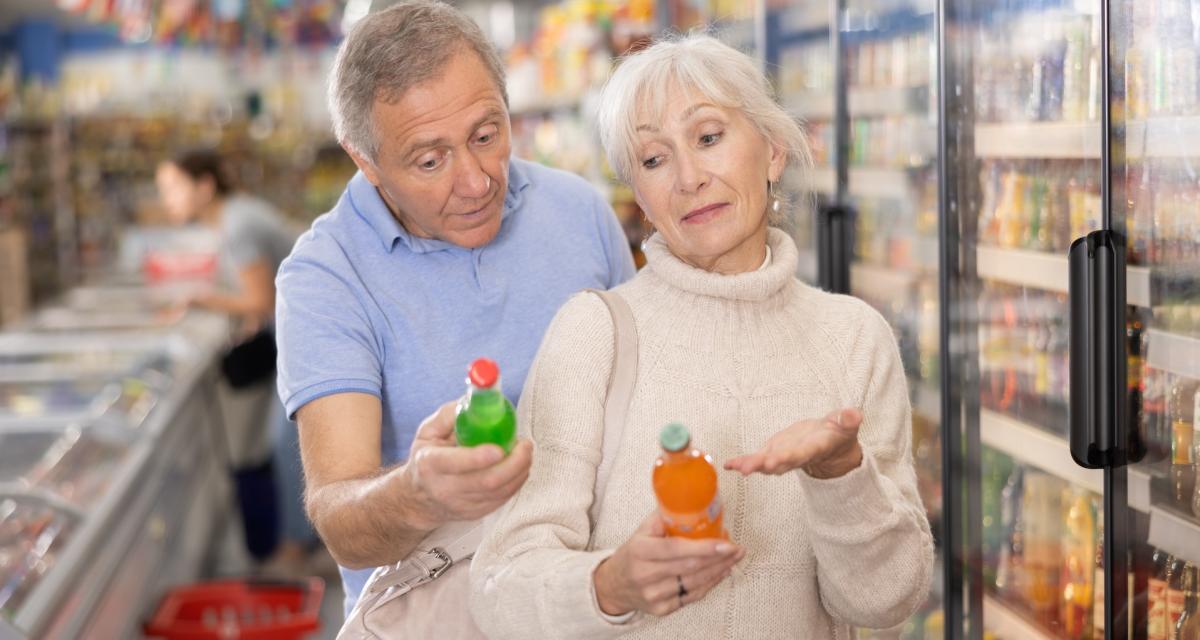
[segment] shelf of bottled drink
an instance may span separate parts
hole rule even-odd
[[[793,37],[819,31],[827,31],[831,22],[830,3],[823,0],[809,0],[805,2],[791,3],[777,13],[776,19],[779,23],[779,29],[782,34]]]
[[[1191,563],[1200,563],[1200,525],[1195,520],[1179,514],[1170,509],[1160,506],[1152,506],[1150,510],[1148,544],[1168,552],[1178,558]]]
[[[852,167],[849,171],[848,191],[852,196],[909,200],[914,197],[914,190],[907,170],[896,168],[862,167]],[[803,187],[815,193],[832,194],[836,189],[836,172],[830,168],[818,168],[806,172],[802,180]]]
[[[856,118],[867,117],[902,116],[924,117],[929,108],[929,91],[927,85],[907,86],[854,87],[847,90],[848,112]],[[829,91],[800,91],[783,96],[783,105],[795,115],[806,120],[828,120],[833,118],[833,94]]]
[[[812,248],[806,247],[802,247],[798,249],[798,254],[797,276],[806,283],[813,284],[817,282],[817,254]]]
[[[1167,478],[1156,478],[1145,466],[1135,465],[1128,469],[1127,496],[1129,508],[1148,515],[1149,525],[1147,543],[1186,561],[1200,564],[1200,521],[1197,515],[1181,512],[1179,507],[1166,504],[1170,499],[1158,494],[1159,500],[1155,499],[1154,487],[1157,480],[1161,481]]]
[[[981,279],[1011,284],[1060,293],[1068,293],[1068,256],[1023,249],[1011,249],[979,245],[976,249],[976,266],[978,275]],[[1131,265],[1126,271],[1127,303],[1134,306],[1151,307],[1151,294],[1150,269]]]
[[[1044,630],[1010,607],[998,598],[990,594],[984,594],[984,619],[986,628],[996,637],[1006,640],[1052,640],[1057,637]]]
[[[980,413],[980,431],[982,443],[1006,454],[1019,461],[1037,468],[1073,484],[1097,493],[1103,493],[1103,471],[1080,467],[1072,462],[1068,441],[1063,437],[999,412],[983,408]]]
[[[975,125],[975,156],[982,158],[1100,159],[1100,138],[1099,123],[1094,121],[1057,121],[1053,122],[991,123]],[[1164,117],[1126,122],[1125,147],[1127,158],[1188,158],[1200,155],[1196,145],[1200,142],[1200,117]]]
[[[1200,379],[1200,339],[1193,337],[1171,333],[1157,329],[1149,329],[1147,339],[1148,343],[1146,356],[1148,366],[1190,378]]]
[[[941,393],[936,385],[936,381],[926,381],[914,380],[910,378],[909,382],[913,399],[911,400],[913,412],[933,422],[940,423],[941,407]]]
[[[870,300],[886,301],[906,303],[911,298],[911,290],[920,278],[920,274],[914,271],[855,261],[851,264],[850,271],[851,292],[855,295]]]

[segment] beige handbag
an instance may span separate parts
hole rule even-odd
[[[377,568],[369,578],[355,606],[337,636],[339,640],[372,640],[388,638],[402,638],[448,640],[474,640],[486,637],[475,625],[466,605],[469,594],[469,561],[482,539],[481,521],[450,523],[429,534],[408,557],[393,565]],[[594,527],[602,498],[619,445],[634,387],[637,365],[637,336],[632,312],[625,300],[611,291],[588,290],[599,296],[609,308],[614,328],[614,358],[605,402],[602,458],[597,471],[593,502],[588,514]]]

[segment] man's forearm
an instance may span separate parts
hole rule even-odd
[[[371,478],[333,482],[309,492],[308,513],[337,563],[352,569],[371,568],[397,562],[407,556],[425,536],[437,526],[423,511],[412,497],[401,467]]]

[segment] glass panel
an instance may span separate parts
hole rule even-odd
[[[936,51],[934,1],[880,3],[869,0],[847,0],[842,36],[845,43],[850,141],[848,195],[856,214],[854,262],[851,267],[851,292],[876,308],[891,324],[898,340],[912,399],[912,445],[920,492],[938,547],[938,568],[927,602],[911,619],[896,629],[867,633],[863,637],[941,638],[943,627],[941,565],[942,476],[938,290]]]
[[[1196,481],[1200,436],[1200,279],[1200,133],[1197,68],[1200,45],[1200,4],[1182,0],[1152,0],[1132,3],[1115,38],[1125,53],[1125,108],[1130,118],[1126,135],[1127,160],[1114,177],[1114,185],[1124,191],[1124,210],[1131,262],[1141,266],[1129,269],[1130,302],[1140,306],[1130,317],[1130,385],[1139,414],[1137,424],[1148,454],[1130,470],[1128,517],[1132,526],[1133,592],[1129,621],[1135,637],[1155,639],[1200,638],[1200,616],[1197,612],[1196,576],[1200,558],[1200,497]]]
[[[138,427],[158,402],[159,394],[157,382],[166,381],[159,372],[146,369],[144,377],[63,379],[23,382],[0,381],[0,428],[9,422],[19,426],[21,420],[32,418],[98,418],[105,415],[116,417],[129,427]]]
[[[65,431],[0,431],[0,483],[19,489],[26,488],[49,492],[82,509],[86,509],[105,493],[128,449],[128,445],[108,440],[92,432],[72,428]]]
[[[7,618],[13,616],[41,578],[53,568],[59,555],[77,526],[78,518],[35,498],[0,495],[0,614]]]
[[[949,2],[951,49],[946,53],[957,74],[948,84],[956,94],[951,112],[957,180],[952,186],[960,262],[950,314],[956,330],[952,337],[961,388],[965,433],[964,476],[955,480],[966,488],[964,535],[969,560],[964,568],[968,589],[967,616],[972,634],[1011,639],[1103,637],[1102,540],[1103,473],[1078,467],[1069,455],[1067,415],[1069,338],[1066,252],[1073,240],[1100,227],[1100,4],[1094,0],[1019,0],[1003,3]]]
[[[828,0],[802,0],[788,3],[771,11],[769,22],[773,26],[769,50],[776,58],[768,61],[768,69],[775,73],[775,83],[780,101],[789,112],[803,122],[808,139],[813,162],[812,171],[787,171],[782,182],[782,190],[793,206],[792,214],[783,227],[792,234],[800,251],[799,277],[810,284],[817,282],[817,261],[815,239],[815,213],[819,205],[829,200],[835,186],[833,156],[834,67],[829,29],[830,17]]]

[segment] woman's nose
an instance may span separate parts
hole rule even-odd
[[[698,191],[708,184],[709,178],[708,173],[693,155],[685,151],[677,155],[676,172],[677,189],[682,193],[693,193]]]

